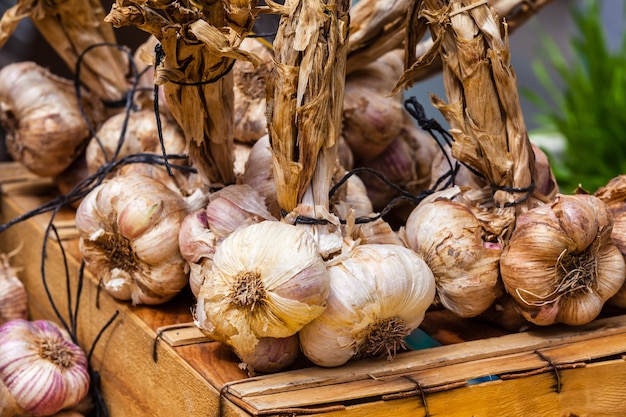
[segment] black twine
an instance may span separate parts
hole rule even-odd
[[[84,282],[84,261],[81,264],[77,280],[76,293],[72,295],[69,267],[67,256],[57,229],[53,221],[62,208],[78,202],[103,182],[114,169],[132,163],[147,163],[171,167],[181,171],[195,173],[195,168],[188,166],[168,163],[168,158],[175,159],[186,159],[188,155],[160,155],[149,153],[132,154],[118,158],[126,132],[126,128],[130,114],[133,109],[133,101],[140,75],[127,48],[116,44],[103,43],[90,46],[78,57],[74,82],[75,92],[81,114],[93,138],[97,140],[105,157],[107,157],[85,110],[81,98],[80,71],[84,56],[94,48],[107,46],[117,48],[129,54],[133,77],[132,86],[126,95],[125,106],[126,117],[116,150],[111,160],[107,160],[95,173],[83,179],[77,184],[67,194],[59,195],[35,208],[0,225],[0,233],[17,224],[41,214],[50,212],[51,216],[44,233],[41,255],[41,263],[40,270],[43,287],[52,309],[60,324],[67,332],[74,343],[78,345],[77,335],[79,306]],[[68,304],[67,319],[61,314],[50,290],[45,267],[47,247],[51,234],[55,237],[58,243],[65,270],[66,295]],[[101,392],[100,383],[100,374],[92,368],[91,363],[92,354],[102,335],[113,322],[120,312],[116,311],[98,333],[87,354],[88,370],[91,379],[90,384],[90,392],[95,402],[95,408],[92,414],[96,417],[108,417],[108,411]],[[107,105],[119,106],[121,103],[103,103]]]

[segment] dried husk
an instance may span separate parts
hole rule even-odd
[[[432,160],[431,173],[431,182],[428,188],[445,188],[446,184],[476,189],[484,188],[488,185],[484,178],[472,171],[465,165],[461,164],[450,154],[447,149],[442,152],[437,152]],[[534,155],[534,163],[536,172],[535,187],[538,192],[537,196],[543,196],[546,202],[552,200],[559,191],[559,188],[552,168],[546,155],[541,148],[531,143]],[[450,174],[454,171],[454,175]]]
[[[433,38],[422,40],[425,34],[425,28],[418,22],[424,17],[420,15],[423,2],[417,1],[408,4],[408,10],[402,10],[403,16],[408,16],[404,26],[390,26],[390,30],[397,30],[406,31],[406,35],[402,39],[405,49],[405,66],[409,69],[399,81],[397,88],[403,88],[415,82],[421,81],[441,72],[443,64],[439,55],[432,54]],[[499,15],[503,17],[502,22],[506,22],[509,34],[511,33],[540,11],[544,7],[553,0],[490,0],[486,3]],[[476,7],[470,2],[463,2],[468,7]],[[420,30],[412,30],[415,26],[419,26]],[[482,2],[475,2],[476,5],[482,5]],[[407,3],[401,3],[405,7]],[[393,36],[387,35],[388,39]],[[377,0],[367,0],[373,2]]]
[[[599,315],[605,302],[616,294],[623,285],[626,277],[626,264],[623,256],[611,239],[612,217],[605,203],[592,195],[577,194],[573,195],[558,195],[552,203],[540,206],[518,216],[515,229],[501,257],[500,268],[503,281],[508,293],[515,299],[522,314],[528,321],[540,325],[559,323],[581,325],[590,322]]]
[[[72,81],[54,75],[45,68],[33,62],[25,61],[7,65],[0,70],[0,122],[6,133],[7,150],[13,159],[20,162],[30,171],[41,176],[51,177],[59,174],[69,167],[84,149],[91,135],[89,127],[80,110]],[[96,126],[106,118],[101,102],[84,90],[81,95],[83,107],[91,125]]]
[[[139,2],[118,0],[104,20],[117,27],[133,25],[156,37],[161,45],[164,56],[155,71],[154,78],[155,84],[162,85],[171,114],[183,129],[190,158],[206,184],[231,184],[235,182],[233,147],[233,127],[234,99],[232,66],[237,59],[248,60],[256,63],[257,59],[251,54],[239,48],[242,41],[251,30],[256,12],[256,1],[197,3],[183,5],[176,2]]]
[[[271,71],[273,52],[267,43],[257,38],[245,38],[241,44],[241,48],[246,50],[258,57],[260,62],[255,65],[251,62],[240,60],[236,61],[233,67],[234,81],[234,137],[236,141],[247,143],[253,143],[267,134],[266,103],[266,78]]]
[[[100,0],[60,0],[52,1],[18,0],[15,5],[5,11],[0,20],[0,48],[5,44],[23,19],[30,18],[39,32],[44,37],[48,44],[62,59],[72,72],[79,75],[80,82],[99,99],[114,104],[125,98],[130,83],[124,78],[128,70],[128,61],[124,53],[109,44],[117,44],[113,27],[104,21],[105,13]],[[80,68],[78,66],[79,57],[81,59]],[[94,46],[108,44],[101,47]],[[92,48],[86,53],[87,48]]]
[[[291,212],[301,203],[318,206],[323,211],[329,209],[328,194],[336,162],[338,141],[340,136],[345,83],[345,70],[350,2],[345,0],[324,2],[312,0],[289,0],[284,5],[268,2],[271,8],[282,16],[274,44],[275,63],[268,81],[267,106],[268,130],[273,157],[273,168],[279,206],[286,212]],[[304,193],[308,193],[307,201],[303,201]]]

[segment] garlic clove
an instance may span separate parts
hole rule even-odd
[[[274,217],[279,218],[281,210],[278,204],[277,197],[276,188],[273,177],[272,163],[272,154],[268,135],[265,135],[257,140],[253,146],[246,162],[244,172],[241,180],[243,184],[247,184],[255,190],[264,198],[267,208]]]
[[[255,190],[250,186],[246,184],[234,184],[223,188],[210,195],[210,201],[206,209],[206,215],[210,230],[219,237],[227,236],[238,228],[242,227],[265,220],[277,220],[268,210],[265,204],[264,198]]]
[[[58,326],[52,322],[41,320],[31,322],[17,318],[0,326],[0,387],[0,415],[11,415],[7,409],[13,401],[26,415],[41,416],[52,415],[63,409],[75,406],[88,394],[90,380],[87,368],[87,358],[82,349],[63,336]],[[3,399],[2,389],[13,397]]]
[[[183,220],[179,233],[179,247],[182,255],[189,264],[198,263],[204,258],[212,259],[214,255],[217,242],[217,236],[210,230],[207,215],[205,209],[200,209],[188,214]]]

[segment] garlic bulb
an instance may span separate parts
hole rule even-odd
[[[129,174],[115,177],[102,183],[85,197],[76,211],[76,225],[80,235],[79,246],[87,267],[100,279],[105,290],[114,297],[121,300],[132,300],[133,304],[160,304],[173,298],[188,282],[186,262],[181,256],[178,244],[178,237],[181,223],[188,212],[188,207],[182,197],[159,181],[146,176]]]
[[[322,315],[307,325],[299,332],[301,348],[306,357],[317,365],[328,367],[340,366],[353,358],[365,355],[393,357],[403,345],[403,339],[421,323],[426,311],[433,301],[436,290],[433,274],[425,263],[411,250],[402,246],[369,244],[356,246],[346,255],[339,256],[329,262],[330,288],[326,309]]]
[[[242,362],[241,367],[246,369],[251,376],[255,375],[257,372],[266,373],[271,373],[280,371],[293,363],[298,357],[300,353],[299,336],[296,334],[285,338],[260,338],[253,352],[249,354],[238,354]]]
[[[0,254],[0,325],[8,321],[15,319],[28,319],[28,296],[23,283],[16,275],[16,271],[9,263],[10,254]]]
[[[406,237],[407,244],[421,256],[432,270],[437,284],[437,297],[443,306],[460,317],[470,317],[478,315],[487,309],[502,292],[502,286],[499,280],[498,265],[503,245],[496,239],[497,233],[493,232],[489,221],[480,217],[480,211],[463,202],[454,200],[461,191],[456,187],[449,189],[435,193],[424,200],[413,210],[407,220],[404,233]]]
[[[44,68],[33,62],[26,61],[5,65],[0,72],[0,123],[6,132],[7,149],[13,159],[20,162],[30,171],[41,176],[51,177],[59,174],[69,166],[84,148],[90,136],[89,128],[80,111],[72,81],[56,76]],[[90,117],[90,121],[94,126],[101,122],[105,116],[102,104],[96,98],[85,91],[81,95],[86,114]]]
[[[528,321],[540,325],[559,323],[578,325],[587,323],[597,317],[606,301],[617,293],[626,278],[626,267],[624,258],[611,239],[612,218],[604,202],[592,195],[558,195],[552,203],[543,205],[518,215],[514,232],[502,254],[500,268],[503,282],[508,292],[515,300],[521,312]]]
[[[370,160],[382,152],[400,133],[404,118],[404,111],[401,94],[391,95],[395,81],[401,76],[404,69],[403,64],[403,50],[397,49],[388,52],[373,62],[359,69],[352,72],[346,77],[343,107],[343,116],[342,135],[352,150],[356,161],[360,162]]]
[[[130,113],[128,117],[125,112],[116,114],[105,121],[98,130],[95,137],[90,140],[85,152],[85,157],[88,173],[93,174],[108,161],[112,160],[119,143],[124,128],[124,138],[117,159],[133,154],[144,153],[162,155],[163,152],[159,138],[157,121],[153,108]],[[115,174],[124,174],[130,172],[146,175],[158,179],[172,189],[179,192],[184,196],[188,196],[202,186],[199,176],[173,168],[171,177],[164,166],[146,163],[133,163],[116,168]],[[161,115],[161,128],[164,148],[168,155],[185,154],[186,150],[186,144],[182,132],[176,122]],[[185,166],[189,165],[188,159],[177,159],[169,160],[170,163]]]
[[[50,416],[63,409],[76,406],[88,393],[90,381],[86,356],[82,349],[64,336],[59,327],[52,322],[43,320],[29,322],[20,318],[5,323],[0,328],[0,416]]]
[[[92,138],[86,149],[86,158],[89,171],[93,173],[104,164],[106,160],[111,160],[119,144],[122,133],[124,131],[124,139],[118,154],[118,157],[139,153],[162,153],[161,146],[158,135],[156,116],[152,108],[135,112],[132,112],[128,115],[124,112],[111,116],[101,125],[96,133],[97,138]],[[168,154],[183,154],[185,150],[185,140],[179,127],[173,122],[162,116],[161,125],[165,149]]]
[[[237,230],[227,237],[217,246],[212,267],[200,288],[195,314],[196,325],[210,337],[229,345],[240,357],[253,354],[261,337],[285,338],[293,335],[324,311],[329,289],[329,279],[326,267],[313,238],[299,227],[276,221],[264,221]]]

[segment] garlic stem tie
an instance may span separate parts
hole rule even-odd
[[[484,178],[484,175],[471,166],[461,161],[456,161],[454,166],[447,151],[444,146],[446,145],[451,147],[454,140],[453,136],[445,129],[441,126],[439,122],[433,118],[428,118],[424,108],[414,95],[404,101],[404,106],[406,110],[415,120],[420,128],[428,133],[433,138],[445,157],[450,168],[450,172],[438,179],[433,189],[436,189],[444,179],[450,176],[451,180],[442,189],[455,185],[455,177],[461,163],[472,173],[480,178]],[[436,132],[442,137],[438,139]]]
[[[515,206],[522,203],[530,198],[534,192],[535,188],[535,184],[534,179],[531,179],[531,183],[528,187],[522,188],[503,186],[492,186],[493,192],[500,191],[504,191],[510,193],[525,193],[525,195],[518,199],[511,202],[507,202],[500,206],[496,204],[497,208],[506,208]]]
[[[214,68],[224,67],[224,63],[230,61],[223,71],[219,73],[215,76],[207,80],[204,80],[192,82],[186,82],[170,80],[167,81],[177,85],[186,86],[200,86],[214,83],[230,73],[234,66],[236,59],[229,59],[217,64]],[[159,66],[165,56],[162,46],[159,42],[155,47],[155,68]]]
[[[0,225],[0,233],[21,222],[47,212],[56,212],[61,208],[72,204],[80,200],[103,181],[111,171],[118,167],[134,163],[147,163],[165,166],[166,162],[163,156],[147,153],[140,153],[127,155],[119,159],[101,166],[96,173],[84,179],[66,194],[58,196],[36,208],[12,219],[6,223]],[[195,173],[195,168],[187,166],[175,164],[170,164],[170,166],[181,171]],[[166,156],[170,159],[187,159],[188,155],[171,154]]]

